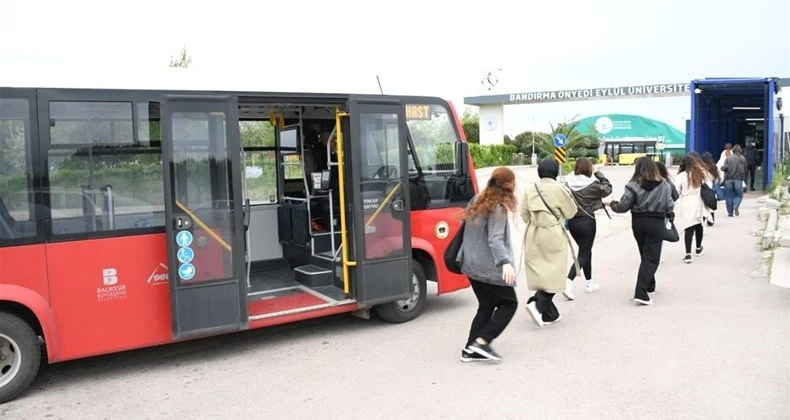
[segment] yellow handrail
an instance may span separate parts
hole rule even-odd
[[[344,293],[348,295],[350,290],[349,283],[349,266],[356,266],[356,262],[349,260],[348,252],[347,229],[346,212],[345,205],[346,201],[345,194],[345,178],[343,148],[343,135],[341,125],[341,118],[350,115],[346,112],[342,112],[338,106],[335,111],[337,135],[336,147],[339,182],[340,219],[341,225],[341,239],[343,272],[343,279]]]
[[[401,184],[399,182],[391,191],[379,205],[368,221],[366,222],[365,227],[366,228],[370,225],[382,210],[386,204],[390,201],[393,196],[400,188]]]
[[[208,226],[201,220],[187,209],[182,203],[177,200],[175,202],[176,206],[188,215],[192,220],[196,224],[200,227],[210,236],[216,241],[224,248],[228,251],[231,251],[232,249],[231,245],[226,242],[223,238],[218,235]]]

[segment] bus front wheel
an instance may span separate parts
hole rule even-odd
[[[427,298],[427,284],[425,272],[419,262],[412,260],[412,271],[413,293],[409,298],[375,306],[374,309],[378,316],[387,322],[398,323],[406,322],[416,318],[423,310],[425,306]]]
[[[10,401],[27,389],[33,381],[39,370],[41,359],[41,349],[37,335],[28,324],[16,316],[5,313],[0,313],[0,404]]]

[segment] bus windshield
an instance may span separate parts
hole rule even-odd
[[[450,113],[443,105],[416,105],[406,104],[406,120],[415,150],[422,172],[428,174],[453,173],[457,170],[454,153],[454,144],[458,141],[458,137],[453,127]],[[414,160],[410,158],[409,165],[411,171],[416,171]]]

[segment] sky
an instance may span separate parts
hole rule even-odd
[[[63,76],[57,68],[68,67],[81,74],[109,74],[121,81],[148,85],[185,44],[193,60],[190,69],[208,76],[221,89],[228,84],[268,90],[308,86],[335,92],[341,88],[378,92],[375,75],[379,75],[384,93],[440,96],[450,100],[463,112],[463,97],[480,95],[481,72],[500,69],[500,84],[493,93],[503,93],[683,82],[706,77],[790,77],[790,0],[750,0],[747,8],[739,8],[714,0],[666,0],[639,2],[623,0],[554,0],[550,2],[407,0],[380,2],[354,0],[282,2],[225,0],[200,6],[200,2],[179,0],[119,2],[83,0],[59,1],[0,0],[0,86],[4,72],[36,66],[40,78]],[[504,132],[511,135],[534,128],[547,131],[549,124],[573,117],[612,113],[637,114],[657,119],[684,130],[683,119],[688,112],[689,98],[665,98],[519,105],[505,107]]]

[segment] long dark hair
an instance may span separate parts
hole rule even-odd
[[[688,185],[692,188],[699,188],[705,180],[705,170],[702,161],[698,158],[690,154],[688,154],[683,158],[682,163],[684,170],[687,174],[688,180]]]
[[[641,185],[646,181],[661,181],[662,179],[657,167],[652,158],[645,156],[636,159],[635,164],[634,174],[631,179],[631,181],[636,182]]]
[[[494,170],[488,182],[486,187],[475,200],[464,212],[461,219],[465,220],[480,215],[486,215],[493,214],[496,210],[497,205],[501,204],[507,211],[516,212],[515,179],[515,174],[508,168],[504,167],[500,167]]]
[[[709,173],[716,179],[720,178],[720,173],[711,153],[706,151],[702,156],[702,161]]]

